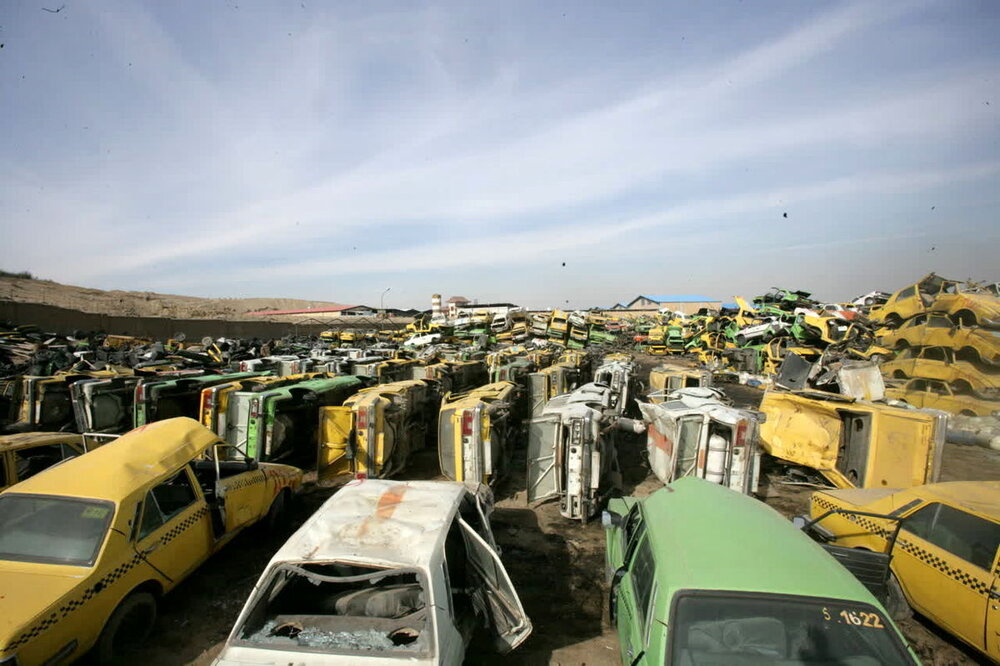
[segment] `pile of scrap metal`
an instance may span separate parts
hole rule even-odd
[[[1000,413],[1000,298],[990,286],[945,279],[931,273],[919,281],[892,294],[885,303],[872,309],[870,319],[884,327],[878,331],[880,343],[895,352],[895,357],[881,365],[889,384],[885,394],[888,398],[919,407],[933,408],[967,416],[988,416]]]
[[[522,308],[513,308],[503,313],[491,313],[487,310],[474,310],[449,320],[434,320],[426,314],[419,316],[405,328],[408,336],[403,342],[406,346],[419,347],[427,344],[457,342],[473,343],[483,347],[499,344],[504,345],[541,341],[549,341],[573,349],[582,349],[587,347],[614,345],[620,340],[617,331],[621,330],[621,324],[598,312],[553,310],[549,312],[528,313]]]

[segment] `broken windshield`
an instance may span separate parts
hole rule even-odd
[[[302,565],[282,564],[274,568],[237,631],[238,642],[253,647],[288,650],[294,648],[309,652],[340,653],[374,652],[379,653],[402,653],[408,656],[431,654],[432,644],[426,587],[416,569],[387,569],[339,563],[311,563]]]

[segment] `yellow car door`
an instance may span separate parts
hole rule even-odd
[[[272,498],[267,496],[268,492],[265,473],[262,469],[258,468],[226,476],[219,480],[217,494],[223,504],[225,520],[225,535],[231,534],[236,530],[256,521],[262,513],[268,510]]]
[[[994,583],[993,566],[1000,540],[1000,525],[965,511],[940,502],[932,502],[922,506],[906,516],[893,555],[892,567],[912,606],[961,639],[980,650],[984,650],[984,625],[987,613],[987,598]]]
[[[1000,549],[998,549],[993,565],[993,578],[988,600],[986,624],[986,653],[995,660],[1000,660]]]
[[[211,525],[207,505],[197,489],[197,483],[189,467],[185,466],[159,482],[147,492],[140,508],[135,537],[135,548],[142,559],[174,584],[196,567],[209,555],[213,541]]]
[[[330,480],[339,475],[351,472],[351,459],[348,455],[348,450],[351,443],[354,420],[352,406],[329,406],[320,408],[319,442],[317,456],[317,469],[318,479],[322,481]]]

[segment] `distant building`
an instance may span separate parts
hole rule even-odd
[[[639,295],[623,307],[627,310],[650,311],[655,311],[664,309],[675,312],[680,312],[686,314],[692,314],[703,308],[720,309],[722,304],[720,300],[696,294],[686,294],[682,295]],[[622,304],[618,304],[612,309],[621,309]]]
[[[459,315],[463,314],[470,314],[479,311],[485,311],[491,314],[505,314],[509,311],[518,307],[515,303],[467,303],[459,306],[455,309]]]
[[[459,308],[468,304],[472,301],[462,296],[453,296],[447,300],[447,315],[449,319],[456,318]]]

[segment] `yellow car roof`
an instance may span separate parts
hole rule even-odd
[[[81,435],[74,433],[52,432],[29,432],[0,436],[0,453],[5,451],[16,450],[30,447],[81,441]]]
[[[916,494],[930,500],[935,499],[957,505],[991,517],[1000,520],[1000,481],[961,481],[931,484],[913,489]]]
[[[56,465],[16,485],[6,492],[42,494],[102,499],[117,502],[167,473],[171,472],[202,453],[218,439],[215,434],[194,420],[185,416],[152,423],[133,430],[119,438],[91,452]]]

